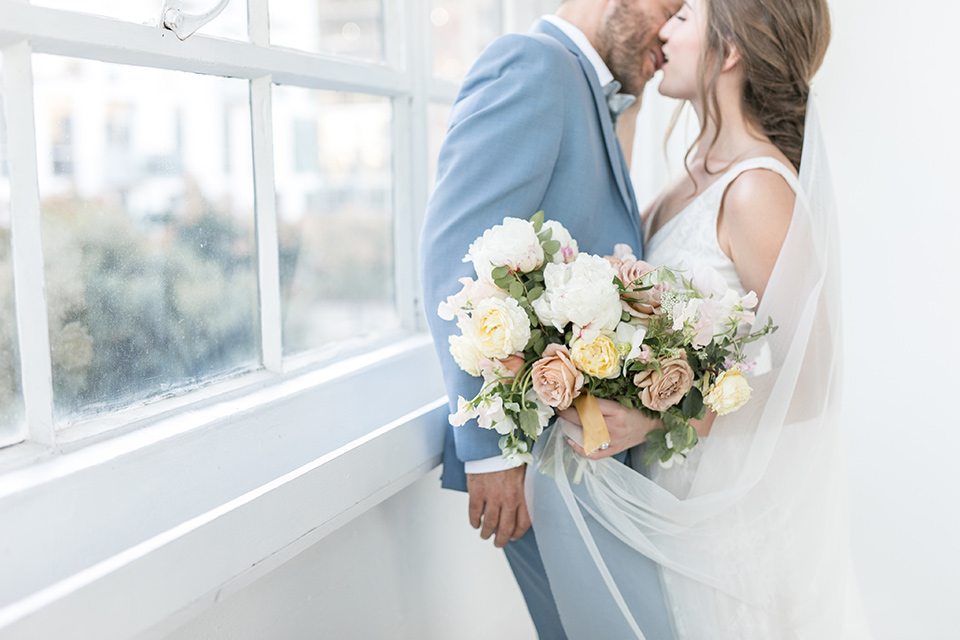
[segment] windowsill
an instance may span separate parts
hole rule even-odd
[[[150,425],[0,475],[0,575],[0,632],[14,637],[68,637],[70,628],[98,629],[108,617],[127,632],[97,637],[127,637],[256,578],[416,479],[439,463],[447,412],[439,369],[430,338],[420,335],[388,347],[273,382],[246,380],[243,393],[226,393],[220,387],[216,399],[169,411]],[[6,453],[24,463],[36,452],[21,444]],[[119,621],[111,616],[126,601]]]

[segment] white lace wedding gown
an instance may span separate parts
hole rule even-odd
[[[528,473],[537,539],[557,602],[577,601],[586,631],[569,636],[693,640],[864,640],[870,637],[860,604],[850,558],[840,404],[842,372],[838,238],[832,183],[814,106],[810,102],[800,179],[773,158],[754,158],[735,165],[648,240],[643,260],[672,267],[695,261],[708,262],[744,293],[732,263],[720,249],[716,236],[717,215],[724,192],[733,179],[750,169],[767,169],[782,175],[798,195],[791,225],[756,315],[761,323],[771,316],[779,330],[746,347],[747,360],[757,359],[762,350],[770,353],[769,369],[750,378],[754,397],[738,412],[719,417],[682,466],[632,469],[611,459],[596,461],[579,458],[566,443],[561,429],[553,429],[536,444],[536,475]],[[635,587],[630,580],[645,569],[640,559],[657,564],[673,631],[651,630],[640,605],[655,595],[649,581]]]

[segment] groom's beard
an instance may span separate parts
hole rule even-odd
[[[622,84],[622,92],[636,96],[641,95],[647,82],[652,78],[655,69],[649,57],[651,50],[660,45],[658,34],[658,25],[639,7],[631,8],[619,3],[614,9],[612,15],[602,24],[597,34],[598,50],[616,80]]]

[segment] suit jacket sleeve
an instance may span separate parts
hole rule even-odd
[[[471,400],[479,390],[482,382],[459,369],[448,350],[448,337],[458,333],[455,322],[441,321],[436,312],[439,302],[460,290],[459,277],[475,277],[471,263],[461,262],[471,243],[486,230],[509,216],[526,219],[538,211],[558,157],[563,126],[563,84],[564,67],[555,48],[533,36],[513,34],[498,39],[482,54],[465,80],[451,115],[447,137],[440,151],[436,189],[428,205],[421,240],[421,276],[425,310],[441,363],[452,412],[456,410],[458,395]],[[455,429],[457,457],[465,462],[500,455],[497,431],[481,429],[473,421]]]

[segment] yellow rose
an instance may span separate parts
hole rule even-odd
[[[469,330],[473,332],[474,343],[482,354],[488,358],[504,359],[524,349],[530,338],[531,330],[529,319],[526,313],[513,298],[500,299],[496,298],[488,298],[481,301],[475,308],[470,326],[465,328],[465,334]]]
[[[703,400],[707,405],[720,415],[726,415],[739,409],[749,400],[752,390],[743,374],[736,368],[722,371]]]
[[[597,378],[613,378],[620,374],[620,354],[613,340],[602,334],[591,342],[586,342],[582,340],[578,340],[572,345],[571,358],[573,362],[580,371]]]
[[[470,338],[466,336],[457,336],[455,335],[448,338],[450,352],[458,366],[464,371],[470,375],[476,377],[481,377],[481,372],[479,362],[483,356]]]

